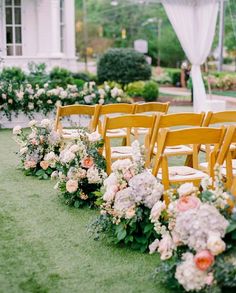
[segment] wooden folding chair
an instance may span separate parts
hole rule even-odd
[[[229,126],[228,126],[225,137],[217,158],[217,164],[221,166],[221,171],[226,180],[226,188],[230,191],[232,189],[236,196],[236,159],[233,159],[232,156],[231,146],[236,143],[236,127],[233,125]]]
[[[226,129],[224,127],[218,128],[195,127],[197,128],[192,128],[177,130],[170,130],[166,128],[160,129],[158,136],[158,151],[155,158],[155,162],[152,171],[153,175],[158,177],[162,182],[164,186],[165,190],[169,188],[171,184],[179,184],[187,182],[192,182],[196,185],[199,185],[202,179],[208,175],[201,171],[199,167],[198,155],[199,151],[199,144],[214,144],[214,148],[211,152],[209,156],[208,164],[209,176],[213,177],[214,173],[214,168],[219,149],[223,141]],[[186,166],[176,166],[168,167],[168,161],[167,156],[165,153],[165,148],[173,146],[177,146],[180,145],[192,145],[193,161],[193,168]]]
[[[57,112],[55,124],[55,130],[60,132],[61,133],[63,138],[66,139],[70,139],[73,135],[73,133],[77,132],[77,129],[70,129],[72,128],[67,129],[63,129],[62,122],[61,124],[61,119],[66,116],[77,115],[86,115],[90,116],[90,121],[88,126],[88,130],[92,132],[96,130],[96,125],[97,127],[96,120],[97,114],[99,111],[101,106],[99,105],[91,105],[93,106],[85,105],[69,105],[67,106],[60,106],[57,108]]]
[[[204,127],[208,127],[209,126],[214,127],[214,126],[218,127],[222,125],[226,126],[228,124],[232,124],[236,126],[236,111],[227,111],[215,112],[209,111],[211,112],[208,112],[204,120],[203,125]],[[211,148],[210,144],[207,148],[203,145],[201,147],[201,151],[206,152],[207,156],[208,155],[211,149]],[[231,144],[230,149],[231,152],[234,152],[233,157],[236,157],[236,146],[235,144]]]
[[[177,127],[182,129],[190,126],[193,127],[197,127],[202,126],[205,114],[204,112],[200,113],[190,113],[186,112],[188,113],[180,113],[161,115],[162,114],[157,114],[156,125],[152,138],[149,150],[148,159],[147,163],[148,161],[150,164],[153,154],[154,156],[157,152],[158,138],[158,131],[163,128],[166,128]],[[186,155],[192,155],[192,150],[191,146],[185,145],[179,145],[175,146],[170,146],[165,149],[165,153],[167,156]]]
[[[105,148],[105,156],[107,164],[107,173],[109,174],[111,171],[111,162],[114,160],[128,158],[126,157],[132,158],[132,147],[130,146],[111,147],[111,136],[107,135],[108,130],[114,130],[122,128],[128,128],[132,129],[134,127],[142,127],[148,129],[149,131],[147,135],[149,138],[144,141],[150,141],[155,123],[156,115],[149,116],[141,115],[124,115],[126,116],[117,117],[111,118],[113,117],[105,117],[103,132],[103,136]]]
[[[98,130],[102,135],[104,125],[100,118],[103,116],[106,117],[114,117],[118,115],[120,116],[126,114],[134,114],[135,104],[121,103],[118,104],[112,104],[102,105],[99,112],[97,112],[95,119],[98,126]],[[123,138],[123,144],[126,145],[130,145],[130,131],[125,127],[126,128],[119,129],[115,129],[107,131],[107,135],[111,138]]]
[[[136,103],[135,106],[134,110],[134,114],[147,114],[151,115],[161,113],[166,114],[168,111],[170,103],[168,102],[164,103],[156,102],[149,102],[145,103]],[[135,128],[134,130],[133,128],[132,134],[134,135],[135,139],[138,139],[139,135],[144,135],[148,132],[144,129],[140,128],[139,129]]]

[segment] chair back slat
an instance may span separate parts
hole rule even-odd
[[[135,104],[135,114],[149,112],[158,112],[167,113],[169,108],[170,103],[169,102],[165,103],[155,102],[147,102],[149,103]]]
[[[236,111],[230,111],[214,112],[210,112],[212,111],[208,112],[206,116],[204,121],[203,126],[208,126],[214,124],[222,124],[226,123],[235,122],[236,124]]]

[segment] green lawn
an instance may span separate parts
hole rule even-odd
[[[54,182],[46,181],[40,181],[35,178],[24,176],[21,171],[16,170],[17,162],[17,157],[15,153],[17,149],[15,142],[11,139],[11,132],[7,130],[0,130],[0,193],[1,197],[0,212],[0,293],[36,293],[111,292],[153,292],[166,293],[170,292],[153,281],[152,273],[159,260],[158,255],[150,255],[132,251],[126,248],[118,248],[108,243],[104,240],[96,241],[89,237],[86,227],[97,214],[97,211],[88,209],[78,210],[63,205],[58,198],[56,192],[53,188]]]
[[[232,97],[236,98],[236,91],[219,91],[213,90],[212,93],[216,95],[224,96],[228,97]]]

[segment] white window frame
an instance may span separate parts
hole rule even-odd
[[[22,19],[22,4],[23,0],[21,0],[21,1],[20,5],[15,5],[14,0],[12,0],[12,4],[10,5],[6,5],[6,0],[2,0],[3,2],[3,8],[2,6],[3,12],[3,22],[4,46],[3,52],[5,52],[5,54],[4,55],[8,57],[23,56],[23,45],[22,38],[23,38],[22,34],[23,30]],[[7,36],[6,38],[7,27],[12,27],[13,35],[13,43],[7,43]],[[6,23],[6,8],[11,8],[12,10],[12,24],[10,24],[10,25]],[[15,24],[15,8],[20,8],[21,16],[21,23],[19,24]],[[16,39],[15,30],[16,27],[20,27],[21,29],[21,43],[16,43]],[[13,53],[12,55],[8,55],[7,52],[7,46],[12,46],[13,48]],[[21,46],[21,54],[16,55],[16,46]]]

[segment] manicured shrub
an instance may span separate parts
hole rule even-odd
[[[68,71],[69,70],[62,68],[57,67],[53,68],[49,75],[50,81],[50,86],[53,88],[57,86],[66,87],[68,83],[69,84],[73,84],[73,81],[72,72]]]
[[[73,73],[72,76],[75,80],[76,79],[82,80],[86,82],[92,81],[91,80],[91,78],[89,74],[84,72],[80,72],[76,73]]]
[[[148,81],[147,83],[146,81],[143,91],[143,97],[146,102],[150,102],[155,101],[157,100],[159,93],[159,91],[157,83],[154,81]]]
[[[151,76],[151,66],[147,62],[144,55],[132,49],[117,48],[115,49],[111,49],[106,52],[99,60],[97,69],[98,79],[99,82],[110,81],[115,81],[124,85],[134,81],[143,80],[149,80]]]
[[[4,68],[0,74],[0,81],[4,81],[21,83],[21,82],[25,81],[26,77],[26,75],[22,70],[21,68],[16,67],[12,67],[10,68]]]
[[[135,81],[137,82],[129,83],[126,88],[126,90],[125,88],[127,94],[132,97],[142,97],[143,95],[143,91],[145,86],[145,82],[143,81]]]
[[[167,73],[171,79],[171,81],[172,85],[177,86],[181,85],[180,84],[181,74],[181,69],[171,68],[170,68],[166,69],[166,71]]]
[[[49,75],[46,72],[46,64],[44,63],[37,64],[33,62],[32,62],[28,64],[29,73],[27,76],[27,82],[31,84],[34,88],[37,84],[40,88],[41,87],[46,83],[47,83],[49,79]]]

